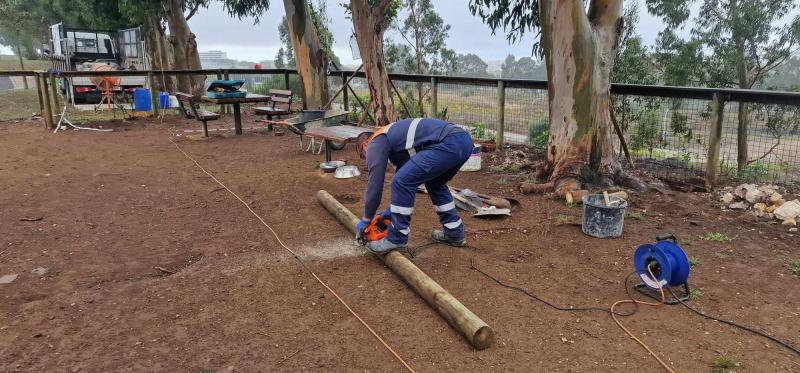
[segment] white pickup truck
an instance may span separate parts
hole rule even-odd
[[[58,23],[50,27],[51,44],[46,53],[52,62],[54,71],[91,71],[96,65],[109,65],[120,70],[140,70],[149,68],[139,27],[115,32],[70,28]],[[92,82],[89,77],[71,77],[61,79],[60,83],[62,91],[72,103],[98,103],[102,93]],[[121,77],[120,84],[115,90],[120,94],[131,93],[135,88],[145,86],[146,77],[141,76],[129,77]]]

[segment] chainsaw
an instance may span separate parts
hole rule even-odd
[[[359,244],[364,245],[368,242],[380,240],[384,238],[388,235],[388,229],[391,222],[390,218],[382,219],[380,215],[376,215],[371,221],[370,223],[359,236],[358,240]]]

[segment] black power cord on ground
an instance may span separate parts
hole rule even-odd
[[[631,312],[625,313],[612,312],[611,308],[595,307],[565,307],[557,305],[544,299],[524,288],[517,286],[508,284],[479,268],[475,264],[475,259],[478,248],[470,245],[466,245],[462,248],[468,249],[470,253],[469,260],[469,268],[492,280],[500,286],[517,291],[558,311],[587,312],[603,312],[625,317],[634,315],[638,310],[638,303],[634,303],[634,308]],[[679,303],[696,314],[704,318],[726,324],[765,338],[779,345],[800,356],[800,350],[786,342],[768,334],[738,323],[709,315],[690,306],[675,295],[671,288],[665,287],[669,292]],[[409,253],[412,259],[419,250],[431,246],[441,244],[437,242],[430,242],[409,250]],[[625,276],[624,284],[626,294],[630,300],[634,300],[628,288],[628,282],[631,275],[636,274],[636,271],[632,271]]]

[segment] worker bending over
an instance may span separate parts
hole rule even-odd
[[[421,185],[425,185],[444,230],[433,230],[432,235],[433,240],[455,246],[462,246],[466,243],[463,224],[457,213],[447,182],[453,178],[472,153],[473,145],[470,135],[463,129],[445,121],[431,118],[403,119],[383,127],[373,134],[367,133],[359,136],[358,141],[362,156],[366,157],[368,172],[368,182],[365,198],[364,213],[357,226],[357,231],[360,236],[375,215],[381,202],[388,161],[392,163],[396,169],[391,185],[391,206],[381,213],[382,218],[391,218],[387,236],[380,240],[366,243],[371,252],[381,254],[397,249],[407,248],[409,230],[417,189]]]

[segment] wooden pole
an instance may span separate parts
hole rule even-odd
[[[380,257],[384,263],[410,287],[433,307],[444,318],[456,329],[477,349],[482,350],[490,347],[493,342],[493,331],[488,325],[472,312],[398,251],[392,251]],[[320,190],[317,194],[317,200],[347,228],[351,233],[355,234],[355,229],[358,219],[355,215],[326,191]]]
[[[49,91],[48,83],[46,75],[42,74],[40,77],[42,85],[42,91],[44,98],[45,106],[45,110],[44,114],[46,121],[46,123],[50,129],[54,129],[56,124],[53,120],[52,108],[51,103],[51,99]]]
[[[720,93],[714,93],[712,100],[712,113],[711,117],[713,121],[711,129],[706,167],[706,176],[705,185],[710,191],[717,183],[719,165],[719,156],[724,114],[725,101]]]
[[[58,87],[56,83],[56,79],[54,74],[49,74],[49,77],[50,85],[52,88],[52,98],[53,108],[57,111],[59,111],[61,106],[60,103],[58,92]]]
[[[343,105],[343,110],[348,111],[349,111],[348,89],[346,87],[349,81],[345,73],[341,73],[342,83]]]
[[[430,115],[434,118],[438,118],[439,114],[438,109],[438,83],[436,77],[432,75],[431,80],[431,111]],[[442,117],[438,119],[443,119]]]
[[[389,82],[403,107],[406,113],[407,117],[407,118],[411,118],[412,116],[401,94],[391,79],[390,78]]]
[[[625,157],[632,169],[636,169],[635,163],[633,161],[628,148],[624,135],[616,117],[613,103],[610,99],[609,104],[610,117],[612,124],[620,142],[620,146],[624,153]]]
[[[233,111],[235,117],[236,113],[234,109],[231,105],[223,105],[225,114],[226,113],[230,113]],[[229,72],[226,68],[223,72],[224,81],[225,80],[230,80],[230,77]],[[236,133],[239,134],[241,133]]]
[[[290,81],[289,74],[288,70],[285,70],[284,73],[285,88],[286,90],[290,90]]]
[[[498,125],[496,133],[496,140],[497,148],[501,150],[504,145],[505,119],[504,112],[505,114],[505,81],[499,79],[498,84]]]
[[[160,99],[158,96],[159,93],[156,87],[156,82],[154,74],[152,72],[148,72],[147,74],[149,85],[150,85],[151,101],[153,108],[153,115],[158,117],[159,113],[159,109]]]
[[[44,121],[45,128],[49,128],[49,123],[45,117],[45,107],[42,89],[42,85],[40,81],[40,75],[37,73],[35,73],[34,78],[34,82],[36,86],[38,102],[40,110],[40,115]]]
[[[353,94],[353,96],[363,109],[367,116],[371,119],[373,123],[377,123],[369,112],[369,109],[367,104],[366,106],[360,98],[359,98],[357,93],[353,90],[351,86],[347,85],[347,87]],[[368,103],[371,107],[371,101],[372,99],[370,95],[370,102]],[[358,121],[361,122],[361,120]]]

